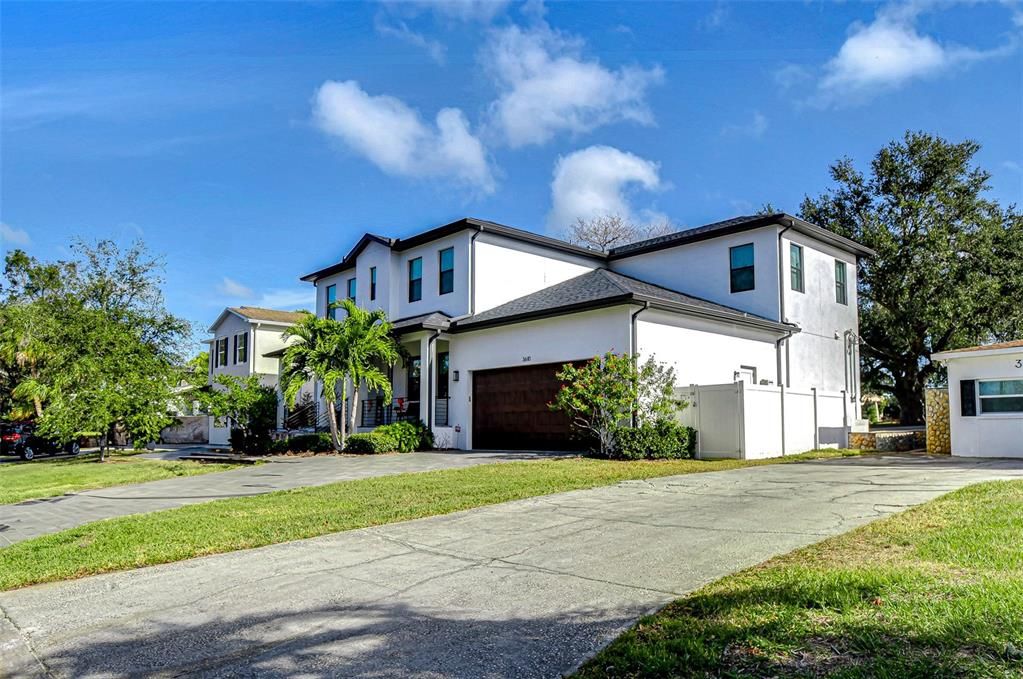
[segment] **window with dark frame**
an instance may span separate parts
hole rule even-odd
[[[804,284],[803,247],[795,244],[790,244],[791,289],[801,293],[805,291]]]
[[[331,285],[326,288],[326,308],[325,317],[336,320],[336,309],[332,308],[332,306],[336,301],[336,285]]]
[[[246,363],[248,358],[247,347],[248,333],[243,333],[235,336],[235,363]]]
[[[453,248],[447,248],[439,251],[439,294],[443,295],[453,292],[454,286],[454,253]]]
[[[414,302],[422,300],[422,258],[419,257],[408,261],[408,302]]]
[[[841,304],[848,305],[847,277],[846,272],[846,263],[841,261],[836,260],[835,265],[835,275],[836,297],[836,301]]]
[[[370,294],[369,299],[372,301],[376,299],[377,275],[377,267],[370,267]]]
[[[228,365],[228,339],[225,337],[217,340],[217,366],[219,367]]]
[[[730,255],[730,289],[731,293],[755,290],[754,247],[753,243],[731,247],[729,251]]]
[[[357,288],[357,279],[354,277],[347,280],[347,298],[353,302],[357,301],[356,300]]]

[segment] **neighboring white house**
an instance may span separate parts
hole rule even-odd
[[[392,370],[394,398],[388,403],[366,393],[359,425],[367,429],[399,417],[419,417],[434,429],[440,445],[457,448],[560,449],[573,447],[565,418],[546,407],[559,385],[554,374],[567,361],[583,361],[610,350],[655,357],[675,365],[681,385],[750,385],[733,391],[738,414],[716,416],[715,412],[700,410],[701,439],[722,441],[721,447],[703,447],[705,454],[747,457],[793,453],[821,444],[840,444],[859,411],[856,278],[857,257],[873,254],[857,243],[784,213],[736,218],[601,252],[487,221],[467,218],[399,240],[366,233],[341,261],[302,278],[316,286],[317,314],[323,316],[331,302],[346,296],[365,308],[385,310],[411,359]],[[774,430],[760,435],[754,451],[747,442],[758,437],[757,430],[722,438],[712,436],[713,429],[739,429],[736,419],[753,424],[767,418]]]
[[[945,364],[948,373],[951,450],[953,455],[977,457],[1023,457],[1023,339],[1009,342],[960,349],[932,354],[931,359]]]
[[[259,374],[261,384],[277,388],[278,384],[279,366],[279,353],[286,345],[282,332],[302,318],[302,313],[245,306],[225,308],[208,330],[214,337],[204,340],[209,346],[209,381],[212,385],[218,375],[231,375],[244,378]],[[209,417],[209,442],[213,445],[228,445],[231,425],[229,418],[217,418]],[[284,412],[283,403],[278,410],[278,426],[282,423]]]

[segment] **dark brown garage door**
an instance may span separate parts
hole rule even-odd
[[[579,450],[582,442],[572,439],[568,419],[563,413],[552,411],[547,407],[562,385],[555,375],[563,364],[559,363],[473,372],[473,447],[477,449],[521,450]]]

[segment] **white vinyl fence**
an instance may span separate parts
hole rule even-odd
[[[847,399],[844,392],[826,392],[813,389],[807,391],[770,386],[754,385],[741,381],[735,383],[712,385],[691,385],[678,390],[677,395],[689,403],[680,416],[681,422],[696,429],[698,433],[697,455],[702,458],[721,457],[744,459],[758,459],[798,453],[822,447],[845,447],[847,442],[851,414],[847,410]]]

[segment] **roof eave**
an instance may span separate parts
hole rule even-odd
[[[710,309],[697,305],[688,304],[640,295],[634,295],[634,301],[648,304],[652,308],[681,313],[717,321],[721,321],[743,325],[779,333],[787,333],[796,334],[802,330],[797,325],[779,322],[768,319],[748,316],[739,312],[732,313],[721,310]]]
[[[476,322],[464,326],[457,322],[451,324],[451,333],[468,332],[502,326],[565,315],[615,306],[629,303],[632,299],[632,295],[626,294],[578,303],[555,308],[521,313],[485,321]]]
[[[930,356],[932,361],[946,361],[950,359],[993,356],[1018,353],[1023,353],[1023,347],[1003,347],[1005,348],[991,349],[957,350],[953,350],[935,353]]]

